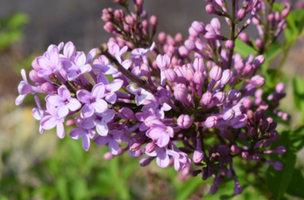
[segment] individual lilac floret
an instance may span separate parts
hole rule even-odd
[[[74,80],[80,76],[91,71],[92,69],[91,65],[86,63],[87,61],[87,59],[84,53],[79,51],[74,59],[74,62],[72,62],[68,60],[63,60],[62,63],[63,69],[66,70],[68,79],[69,81],[73,81]]]
[[[45,110],[42,110],[39,98],[36,96],[34,97],[37,107],[38,108],[33,108],[32,111],[33,116],[35,119],[40,121],[47,113]],[[41,134],[45,131],[44,130],[40,124],[39,131]]]
[[[50,75],[61,70],[62,66],[59,59],[59,51],[57,46],[55,45],[50,45],[47,52],[44,55],[44,56],[37,57],[36,60],[37,63],[40,68],[39,72],[38,70],[38,75],[41,77],[45,77]]]
[[[80,102],[85,103],[81,111],[81,117],[86,118],[91,117],[94,113],[94,111],[101,113],[107,110],[108,108],[107,104],[102,98],[106,95],[104,94],[105,90],[105,86],[101,83],[97,84],[93,87],[92,92],[85,90],[84,89],[77,92],[77,97]]]
[[[117,99],[117,96],[115,92],[119,90],[122,86],[123,84],[123,80],[117,79],[113,80],[110,84],[108,78],[100,74],[99,76],[98,74],[97,82],[99,83],[103,83],[105,86],[105,100],[110,103],[114,105]]]
[[[170,64],[170,58],[169,56],[165,54],[164,56],[160,55],[158,55],[156,59],[156,63],[160,70],[161,70],[161,75],[160,73],[161,79],[161,85],[163,85],[164,87],[166,79],[165,72],[168,68]]]
[[[71,94],[69,90],[66,88],[67,87],[63,85],[57,89],[58,93],[59,94],[49,95],[46,98],[46,102],[52,105],[53,106],[57,107],[57,111],[56,112],[58,117],[60,118],[65,117],[68,115],[69,111],[76,111],[81,108],[81,104],[77,99],[73,98],[71,98]]]
[[[134,86],[133,85],[129,85],[126,87],[129,92],[135,95],[135,101],[137,106],[144,104],[145,104],[145,100],[151,100],[151,93],[141,88],[134,88]]]
[[[108,45],[109,53],[116,57],[116,58],[121,64],[122,59],[121,61],[121,58],[123,55],[128,49],[127,45],[126,47],[125,45],[121,50],[119,46],[117,46],[119,45],[113,42],[109,42]]]
[[[102,136],[98,135],[94,138],[94,142],[99,145],[104,145],[108,144],[109,149],[112,154],[114,155],[118,155],[118,153],[119,147],[118,142],[120,139],[122,135],[122,132],[117,130],[113,130],[106,135],[107,136]]]
[[[85,129],[82,125],[82,119],[78,116],[77,115],[74,121],[78,128],[75,128],[71,130],[69,134],[71,138],[77,140],[81,138],[83,138],[82,143],[83,149],[86,151],[88,151],[90,147],[90,144],[91,138],[92,140],[95,134],[95,131],[92,129]]]
[[[158,120],[153,116],[146,118],[146,121],[150,121],[150,122],[145,124],[150,127],[151,127],[146,133],[147,136],[154,140],[157,140],[156,144],[160,147],[164,147],[169,143],[170,139],[170,136],[172,139],[174,135],[174,131],[172,127],[168,126],[165,125],[165,124]],[[153,120],[148,120],[151,118]]]
[[[97,131],[101,136],[105,136],[107,135],[109,130],[107,124],[107,122],[109,122],[113,119],[115,115],[115,111],[111,109],[109,109],[102,113],[98,113],[96,112],[89,118],[84,119],[82,123],[82,126],[87,129],[93,129],[95,126]]]
[[[188,115],[186,115],[182,114],[184,115],[180,115],[177,120],[177,124],[180,128],[187,129],[192,125],[193,121],[193,119]]]
[[[63,124],[64,120],[64,118],[59,118],[57,115],[56,108],[52,105],[48,103],[46,103],[47,111],[49,115],[47,115],[42,118],[40,123],[43,129],[48,130],[53,129],[55,126],[57,129],[57,136],[62,139],[65,137],[65,132]]]
[[[160,167],[164,168],[168,167],[170,161],[169,156],[167,152],[167,148],[161,148],[157,146],[156,146],[154,151],[150,152],[152,153],[145,152],[146,154],[152,157],[157,157],[156,160],[157,165]]]
[[[139,59],[143,61],[144,63],[149,64],[148,59],[148,54],[153,51],[153,50],[155,46],[155,44],[154,41],[149,49],[137,48],[133,50],[132,51],[130,55],[130,59],[134,60]]]
[[[21,74],[23,79],[24,80],[19,83],[18,88],[19,96],[16,98],[15,103],[16,105],[20,105],[23,101],[25,98],[27,94],[31,93],[35,94],[36,93],[43,93],[43,91],[38,87],[36,87],[29,85],[28,80],[27,82],[26,72],[23,68],[21,71]]]

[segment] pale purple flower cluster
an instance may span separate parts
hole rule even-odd
[[[235,193],[239,194],[243,191],[233,168],[233,158],[238,155],[243,158],[268,163],[278,170],[282,170],[282,163],[265,160],[262,155],[274,153],[282,154],[287,150],[281,146],[274,150],[267,150],[271,142],[278,141],[280,134],[275,130],[277,125],[266,113],[267,108],[287,121],[287,114],[275,109],[279,104],[279,100],[285,96],[283,83],[278,84],[273,93],[263,100],[263,90],[258,88],[264,85],[265,79],[259,75],[255,75],[256,70],[263,64],[265,59],[263,55],[248,55],[245,59],[234,53],[236,36],[229,39],[220,34],[221,24],[217,18],[212,19],[209,25],[195,20],[189,29],[189,36],[185,41],[180,33],[175,38],[162,32],[158,34],[158,43],[151,42],[156,31],[157,19],[153,16],[149,19],[153,29],[150,35],[146,12],[142,10],[142,1],[138,0],[134,2],[137,14],[129,13],[126,17],[122,10],[103,9],[102,19],[106,22],[105,27],[107,31],[115,34],[117,38],[111,38],[107,44],[98,49],[91,50],[88,55],[77,51],[72,42],[50,45],[47,52],[33,61],[29,76],[35,86],[30,85],[27,80],[25,70],[21,71],[23,79],[18,87],[19,94],[15,104],[20,105],[27,94],[45,93],[45,109],[41,106],[39,98],[35,96],[37,107],[33,109],[33,116],[40,121],[40,133],[56,127],[59,139],[65,137],[64,123],[75,128],[68,133],[72,139],[82,139],[84,150],[88,151],[92,140],[99,145],[107,145],[110,151],[104,155],[105,159],[110,159],[127,151],[131,157],[146,156],[139,161],[141,166],[149,165],[154,158],[158,166],[164,168],[174,165],[175,171],[182,171],[180,178],[185,179],[191,172],[195,176],[201,173],[203,181],[212,176],[214,183],[209,192],[213,194],[217,191],[224,176],[232,177],[235,182]],[[258,20],[256,13],[263,7],[263,1],[243,1],[243,8],[239,9],[234,5],[235,14],[233,18],[241,21],[250,12],[249,20]],[[235,24],[228,18],[226,5],[221,1],[211,1],[206,10],[210,13],[226,16],[226,21],[235,29]],[[207,147],[205,142],[212,133],[218,144]],[[279,19],[274,22],[274,27],[281,23],[285,23],[284,18],[289,12],[283,11]],[[237,140],[247,140],[249,145],[241,146],[237,144]],[[116,1],[126,7],[128,1]],[[205,166],[198,170],[199,165]]]

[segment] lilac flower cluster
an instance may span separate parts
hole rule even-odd
[[[209,25],[195,20],[189,29],[189,37],[185,41],[180,33],[175,38],[162,32],[158,34],[158,43],[151,42],[157,27],[157,18],[153,16],[149,19],[153,30],[150,35],[146,12],[142,8],[142,1],[136,0],[135,5],[136,14],[132,13],[125,14],[123,10],[104,9],[102,19],[106,21],[105,30],[117,35],[99,48],[93,49],[87,54],[77,51],[72,42],[50,45],[47,51],[33,61],[29,77],[35,86],[30,85],[27,79],[25,70],[20,71],[23,78],[18,87],[19,95],[16,100],[16,105],[20,105],[27,94],[45,94],[45,109],[41,106],[39,98],[34,96],[38,108],[33,108],[33,116],[40,121],[40,133],[56,127],[58,138],[65,138],[64,124],[74,127],[68,135],[74,139],[82,139],[83,149],[89,151],[91,140],[98,145],[107,145],[110,151],[104,155],[105,159],[111,159],[128,151],[131,157],[146,156],[140,160],[140,166],[147,166],[155,159],[158,166],[164,168],[174,165],[175,171],[182,171],[181,178],[186,178],[191,172],[194,177],[202,172],[202,180],[213,177],[214,183],[209,192],[214,194],[225,176],[232,177],[235,182],[235,193],[239,194],[243,191],[233,168],[233,160],[237,156],[247,159],[268,163],[278,170],[283,170],[282,162],[266,160],[263,155],[275,153],[282,154],[287,150],[282,145],[273,150],[266,149],[271,143],[278,140],[280,136],[276,130],[277,123],[267,116],[267,111],[274,112],[285,120],[289,118],[288,114],[275,109],[285,95],[283,83],[278,84],[274,92],[266,100],[262,98],[263,91],[260,87],[264,85],[265,79],[255,73],[265,60],[264,55],[248,55],[245,59],[239,54],[234,53],[235,38],[245,36],[240,28],[236,34],[237,24],[249,14],[246,24],[259,19],[258,11],[265,6],[262,1],[244,1],[242,8],[238,9],[237,3],[233,2],[233,16],[229,15],[228,9],[224,1],[211,1],[206,8],[208,13],[224,16],[233,33],[230,39],[220,34],[221,24],[217,18],[213,18]],[[279,17],[273,20],[273,28],[277,27],[277,32],[282,29],[288,11],[284,10]],[[209,147],[205,144],[211,134],[216,139],[217,143]],[[248,141],[248,146],[240,146],[239,140]],[[127,8],[127,1],[116,1]]]

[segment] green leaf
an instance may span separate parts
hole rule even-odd
[[[300,151],[304,146],[304,126],[301,127],[295,130],[290,132],[290,138],[291,144],[296,151]]]
[[[296,106],[300,111],[301,109],[302,115],[302,121],[304,121],[304,100],[303,102],[304,96],[304,82],[299,76],[295,76],[293,80],[293,84],[294,102]]]
[[[283,49],[281,45],[280,45],[278,41],[274,41],[266,51],[264,54],[265,57],[268,62],[275,58]]]
[[[286,148],[286,153],[282,156],[280,160],[283,164],[284,167],[282,171],[277,171],[271,166],[269,166],[267,171],[266,174],[266,183],[269,189],[273,195],[279,199],[282,197],[288,187],[290,180],[291,182],[292,173],[293,173],[296,160],[296,152],[291,143],[289,139],[289,131],[285,131],[281,134],[281,138],[277,142],[273,143],[271,149],[273,149],[279,145],[284,145]],[[276,155],[272,155],[271,157],[271,161],[275,161],[278,160]]]
[[[25,24],[29,21],[29,16],[27,14],[23,13],[17,13],[13,15],[9,18],[9,19],[7,24],[10,29],[12,29],[21,28],[19,27]]]
[[[73,195],[73,199],[83,199],[85,198],[87,194],[87,189],[88,191],[86,184],[87,183],[83,180],[79,179],[77,180],[73,182],[72,181],[71,190],[71,194]]]
[[[55,184],[58,195],[60,198],[60,199],[64,200],[68,200],[69,199],[67,187],[67,182],[65,178],[58,177]]]
[[[236,39],[235,44],[235,50],[236,52],[241,54],[242,57],[245,57],[249,55],[250,54],[254,54],[254,49],[239,39]]]
[[[301,170],[299,169],[295,169],[292,175],[292,178],[289,185],[287,189],[287,193],[290,195],[302,198],[304,198],[304,191],[302,187],[300,186],[304,186],[304,178]]]
[[[183,184],[177,191],[176,198],[176,200],[181,200],[188,199],[204,182],[201,178],[197,177],[196,178],[192,178],[185,182]]]

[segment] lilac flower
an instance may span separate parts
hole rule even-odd
[[[174,161],[174,169],[177,171],[184,169],[187,165],[191,164],[191,160],[186,153],[182,152],[176,147],[172,143],[173,150],[167,150],[167,154],[171,156],[173,156],[172,157]]]
[[[117,130],[113,130],[106,135],[107,136],[102,136],[98,135],[94,138],[94,142],[99,145],[104,145],[108,144],[109,149],[110,151],[113,155],[117,155],[118,153],[119,147],[118,142],[120,139],[122,135],[122,132]]]
[[[16,105],[20,105],[23,101],[25,98],[27,94],[31,93],[35,94],[36,93],[43,93],[43,91],[38,87],[34,87],[30,85],[29,84],[27,80],[26,73],[27,72],[23,69],[22,68],[21,73],[23,79],[24,80],[19,83],[18,88],[19,96],[16,98],[15,103]]]
[[[116,43],[112,42],[109,42],[108,45],[109,53],[116,57],[117,60],[121,63],[122,60],[121,59],[122,55],[129,49],[127,48],[129,47],[125,46],[121,49],[119,47]]]
[[[97,84],[93,87],[92,92],[90,92],[86,90],[79,90],[77,93],[77,97],[80,102],[85,103],[81,111],[81,117],[86,118],[91,117],[94,113],[94,111],[101,113],[107,110],[108,108],[107,104],[102,98],[106,95],[104,94],[105,90],[105,86],[101,83],[100,83],[98,84]]]
[[[149,49],[138,48],[133,50],[132,51],[130,57],[130,59],[134,60],[134,59],[138,58],[142,59],[143,62],[147,64],[149,64],[148,59],[148,55],[152,50],[153,52],[154,46],[155,48],[155,44],[154,41]]]
[[[84,119],[82,123],[82,126],[87,129],[91,129],[95,127],[100,136],[105,136],[108,134],[109,130],[107,124],[107,122],[109,122],[113,119],[115,115],[115,111],[111,109],[109,109],[102,113],[96,113],[96,112],[89,118]]]
[[[134,86],[133,85],[129,85],[126,87],[129,92],[135,95],[135,101],[137,106],[142,105],[140,104],[145,104],[146,99],[147,100],[151,100],[151,96],[152,94],[144,89],[140,88],[134,88]]]
[[[63,127],[64,118],[61,118],[57,116],[56,108],[52,105],[48,103],[46,103],[47,111],[49,115],[46,115],[42,118],[40,123],[43,129],[48,130],[49,130],[55,127],[57,128],[57,136],[62,139],[65,137],[65,133],[64,126]]]
[[[174,135],[174,131],[172,127],[166,125],[160,121],[152,117],[148,117],[147,120],[151,118],[153,118],[153,122],[152,120],[151,124],[146,124],[146,125],[151,127],[146,133],[147,136],[154,140],[157,140],[156,144],[160,147],[164,147],[169,143],[170,139],[170,136],[172,139]]]
[[[161,168],[165,168],[168,167],[170,159],[169,160],[169,156],[167,152],[167,148],[161,148],[157,146],[156,146],[154,151],[150,152],[152,153],[144,152],[148,155],[152,157],[157,157],[156,161],[158,166],[163,167]]]
[[[35,119],[40,121],[44,116],[48,114],[45,110],[42,110],[39,98],[36,96],[34,97],[37,107],[38,108],[33,108],[32,111],[33,116]],[[41,134],[45,131],[44,130],[40,124],[39,131]]]
[[[61,70],[62,66],[59,59],[59,52],[58,47],[54,45],[50,45],[50,46],[46,55],[45,56],[41,56],[35,59],[38,65],[41,69],[38,71],[38,75],[41,77],[49,76],[50,75]]]
[[[105,100],[110,103],[114,105],[117,99],[117,96],[115,92],[119,90],[122,86],[123,84],[123,80],[117,79],[114,80],[109,84],[108,78],[104,76],[100,74],[99,74],[97,79],[97,83],[103,83],[105,87]]]
[[[76,52],[76,48],[72,42],[69,42],[65,44],[63,51],[64,56],[69,60],[72,61],[75,56]]]
[[[83,120],[78,116],[74,119],[75,123],[78,127],[71,130],[69,134],[71,138],[77,140],[81,138],[83,138],[82,143],[83,149],[86,151],[88,151],[90,147],[90,141],[95,135],[95,131],[92,129],[87,129],[82,126],[82,122]]]
[[[58,95],[56,94],[52,95],[48,95],[46,98],[46,102],[52,105],[53,106],[57,107],[56,112],[58,117],[60,118],[65,117],[68,115],[69,111],[76,111],[81,108],[81,104],[77,99],[73,98],[71,98],[71,94],[69,90],[65,87],[67,86],[62,85],[62,86],[58,88]]]
[[[75,59],[74,57],[74,62],[72,62],[68,60],[63,60],[62,63],[63,69],[67,71],[67,77],[69,81],[72,81],[79,77],[79,76],[89,72],[93,69],[92,68],[90,64],[86,64],[86,57],[84,53],[82,52],[78,52],[76,55]]]

